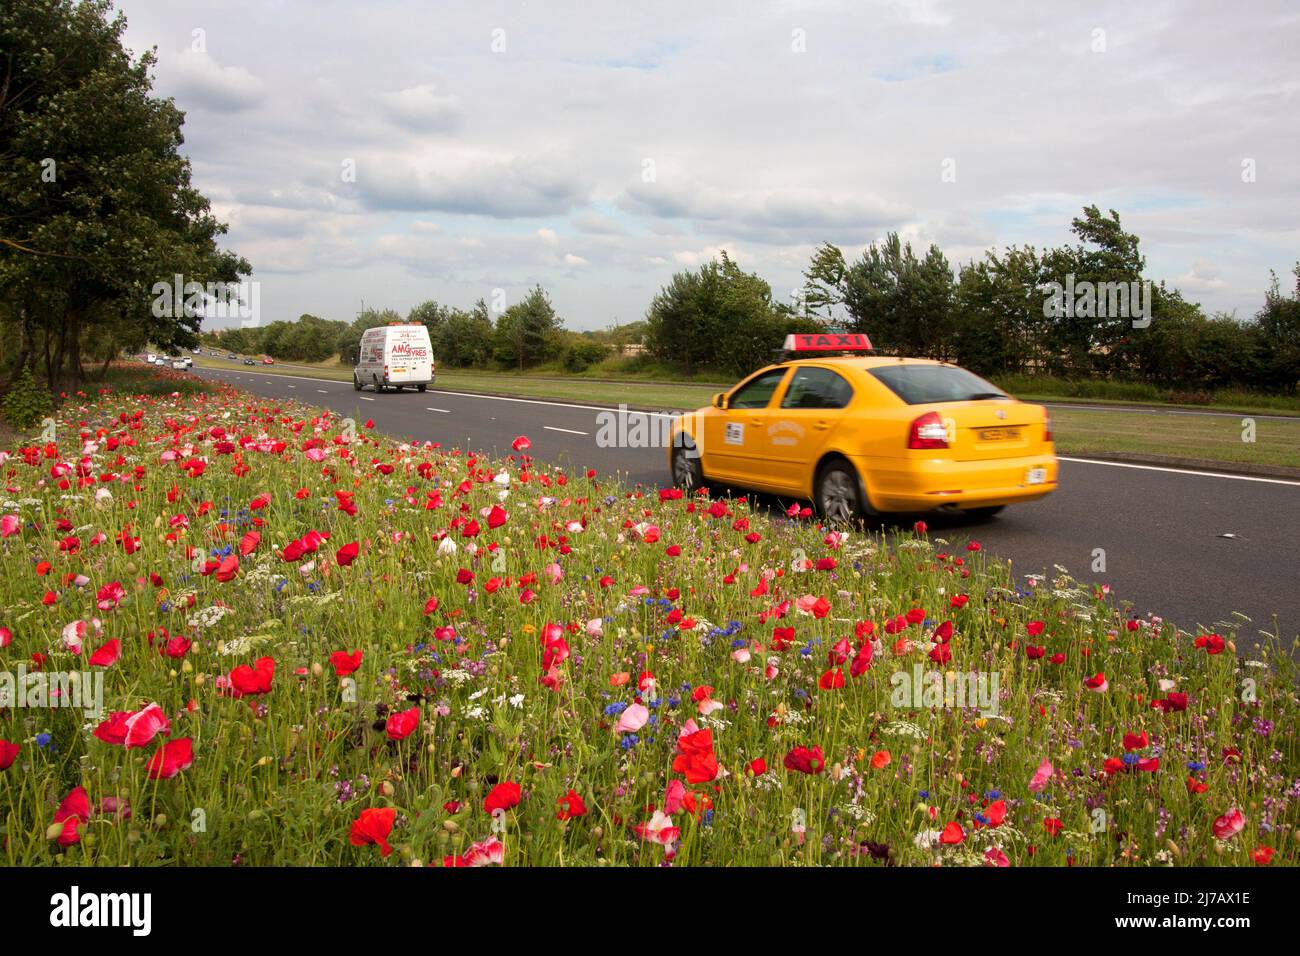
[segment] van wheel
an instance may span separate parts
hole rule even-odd
[[[358,376],[354,372],[354,378],[353,382],[355,391],[362,391],[363,386]]]
[[[849,524],[862,521],[870,513],[858,474],[851,464],[842,460],[831,460],[819,471],[814,489],[815,503],[823,519],[832,524]]]
[[[376,376],[372,379],[373,389],[376,394],[382,393],[383,387],[380,382]]]
[[[427,386],[426,384],[420,384],[416,387],[420,393],[426,392]]]

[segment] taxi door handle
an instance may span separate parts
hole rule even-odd
[[[758,427],[762,425],[762,421],[757,419],[751,419],[748,423],[752,426]]]
[[[818,430],[825,430],[829,428],[830,424],[828,421],[822,420],[818,421],[814,424],[814,428]]]

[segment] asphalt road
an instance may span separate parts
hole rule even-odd
[[[1018,575],[1049,572],[1058,564],[1082,581],[1109,584],[1118,598],[1190,630],[1198,626],[1213,629],[1238,611],[1252,621],[1239,629],[1242,646],[1255,643],[1259,628],[1291,639],[1300,635],[1300,482],[1062,458],[1059,491],[1040,502],[1010,507],[996,518],[981,522],[935,516],[926,519],[933,532],[952,540],[973,538],[994,554],[1011,560]],[[635,485],[657,486],[669,480],[664,449],[598,447],[601,409],[542,400],[498,398],[431,388],[426,392],[355,392],[350,383],[267,374],[256,368],[226,369],[196,369],[196,374],[231,383],[259,395],[317,405],[361,421],[373,418],[377,431],[403,439],[426,440],[496,454],[509,454],[516,435],[528,435],[534,456],[575,470],[591,467]],[[1091,573],[1095,548],[1105,549],[1106,573]]]

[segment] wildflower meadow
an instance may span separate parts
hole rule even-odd
[[[534,459],[526,433],[506,458],[382,436],[367,422],[168,376],[161,388],[69,396],[53,419],[4,451],[0,536],[0,860],[9,865],[684,866],[1280,866],[1296,862],[1300,767],[1293,647],[1239,645],[1235,633],[1184,632],[1054,568],[1015,574],[962,532],[827,527],[806,509],[624,485],[591,471],[563,471]]]

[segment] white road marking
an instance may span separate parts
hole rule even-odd
[[[1231,479],[1300,487],[1300,481],[1256,476],[1191,470],[1171,467],[1058,456],[1058,460],[1089,464],[1180,474],[1196,477]],[[473,399],[501,401],[576,409],[593,412],[606,411],[619,412],[618,408],[502,396],[485,395],[476,393],[439,390],[441,394],[454,395]],[[646,412],[627,410],[628,415],[643,415],[665,418],[675,418],[680,413]],[[309,378],[309,381],[337,384],[336,380]],[[374,400],[363,396],[358,396],[366,400]],[[324,394],[325,390],[317,390]]]
[[[446,413],[451,414],[450,410],[438,408],[429,407],[425,409],[428,411],[442,413]]]
[[[480,394],[476,393],[451,391],[440,388],[439,393],[478,399],[503,401],[571,408],[589,411],[606,411],[619,412],[620,408],[570,403]],[[645,415],[654,417],[675,418],[681,413],[674,412],[670,413],[643,411],[627,409],[627,415]]]
[[[296,389],[297,386],[290,384],[286,386],[291,389]]]
[[[323,390],[320,389],[316,390],[319,394],[329,394],[328,390]]]
[[[360,400],[374,401],[375,399],[371,397],[363,396],[358,396],[362,399]]]
[[[1058,456],[1058,460],[1072,462],[1179,474],[1197,477],[1221,478],[1266,483],[1295,486],[1300,487],[1300,481],[1247,475],[1191,470],[1171,467]]]
[[[585,436],[589,435],[588,432],[570,429],[551,426],[543,426],[544,429],[553,431]]]

